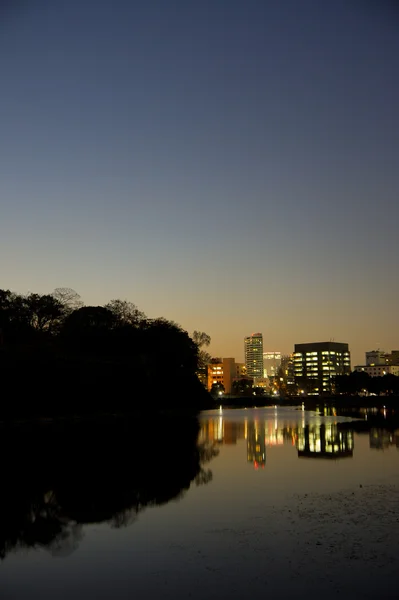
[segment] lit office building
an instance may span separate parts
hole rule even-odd
[[[281,352],[273,351],[263,352],[263,374],[264,378],[275,377],[277,374],[278,369],[281,363]]]
[[[295,383],[299,386],[300,391],[310,395],[321,395],[324,393],[332,393],[334,389],[334,380],[337,375],[349,375],[351,371],[350,362],[350,353],[348,348],[348,344],[335,342],[316,342],[318,343],[296,344],[293,358]]]
[[[223,385],[226,394],[231,394],[234,381],[242,379],[246,377],[246,371],[244,363],[236,363],[234,358],[223,358],[221,363],[212,363],[207,365],[207,388],[209,392],[212,388],[212,385],[217,384]]]
[[[263,378],[263,337],[262,333],[254,333],[244,338],[244,347],[245,363],[247,376],[253,380],[255,384],[259,378]]]

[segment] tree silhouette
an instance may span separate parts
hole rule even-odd
[[[145,314],[138,309],[135,304],[132,303],[125,300],[114,299],[107,303],[104,308],[108,310],[113,314],[115,318],[115,322],[119,325],[129,325],[137,327],[141,325],[145,322],[146,318]]]
[[[55,298],[51,295],[41,295],[31,293],[24,300],[26,307],[26,312],[31,326],[36,330],[41,332],[46,331],[53,334],[59,325],[64,313],[63,306],[60,301]]]
[[[141,411],[158,411],[178,407],[193,412],[210,405],[210,397],[198,380],[197,373],[199,358],[199,347],[178,324],[163,318],[149,319],[129,301],[113,300],[105,306],[82,306],[72,311],[72,306],[80,303],[75,291],[65,288],[59,288],[51,295],[30,294],[24,297],[7,290],[0,290],[0,366],[3,389],[13,389],[12,401],[0,405],[0,418],[68,415]],[[207,334],[200,334],[200,343],[207,343]],[[95,407],[90,403],[93,396],[97,397]],[[29,401],[33,394],[36,402]]]
[[[243,378],[235,380],[234,379],[232,386],[233,393],[236,395],[244,396],[248,396],[252,394],[252,388],[253,384],[252,379],[248,378]]]
[[[194,342],[198,348],[198,369],[205,369],[207,365],[211,362],[211,355],[202,348],[210,346],[211,339],[209,335],[204,332],[196,331],[196,329],[193,333],[192,338]]]
[[[55,289],[51,294],[55,299],[59,301],[64,308],[65,315],[73,311],[83,307],[83,302],[80,295],[74,290],[70,288],[65,287],[61,287]]]

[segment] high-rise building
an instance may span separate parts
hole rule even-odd
[[[254,333],[244,338],[244,349],[246,372],[248,377],[252,379],[256,385],[257,379],[264,377],[263,376],[263,337],[262,333]]]
[[[350,374],[351,369],[350,364],[350,355],[348,344],[335,342],[316,342],[318,343],[295,344],[294,361],[294,371],[295,383],[307,393],[313,395],[319,395],[333,392],[335,376]]]
[[[276,377],[278,369],[281,363],[281,352],[275,351],[269,351],[267,352],[263,352],[263,371],[264,371],[263,375],[265,378],[269,377]]]

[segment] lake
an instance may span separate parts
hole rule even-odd
[[[9,599],[158,598],[227,599],[274,596],[303,598],[315,595],[325,598],[390,598],[399,596],[399,429],[385,412],[359,414],[361,419],[290,408],[268,408],[207,411],[198,420],[174,417],[109,423],[45,425],[35,428],[3,428],[0,432],[0,444],[3,458],[0,510],[0,599]]]

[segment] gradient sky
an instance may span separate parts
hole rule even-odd
[[[265,350],[292,351],[294,343],[330,340],[349,342],[354,364],[362,362],[365,350],[399,348],[398,276],[399,156],[399,12],[385,0],[91,0],[24,0],[0,4],[0,288],[47,293],[60,286],[75,288],[87,304],[102,304],[113,298],[130,299],[150,317],[161,316],[175,320],[190,332],[203,329],[212,337],[211,354],[243,358],[243,337],[255,331],[263,332]]]

